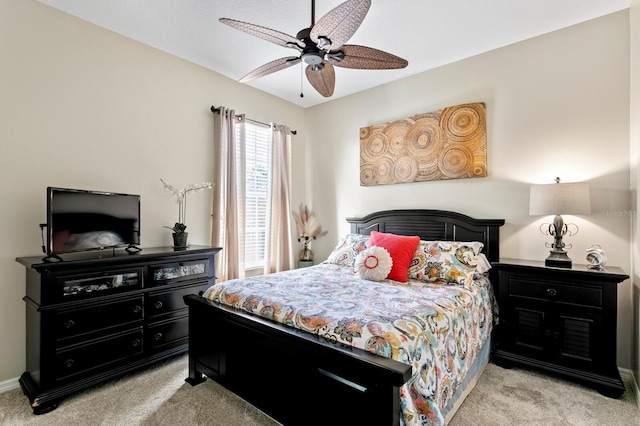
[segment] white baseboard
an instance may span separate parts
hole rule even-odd
[[[637,379],[631,370],[622,368],[618,368],[620,374],[623,381],[630,383],[631,389],[627,389],[634,397],[637,405],[640,410],[640,389],[638,385],[638,381]]]
[[[0,393],[1,393],[15,389],[20,387],[18,378],[13,378],[15,379],[11,379],[1,382],[0,383]]]

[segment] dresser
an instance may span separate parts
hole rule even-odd
[[[574,265],[570,268],[545,267],[544,262],[510,259],[501,259],[492,266],[498,273],[498,291],[499,321],[494,359],[497,364],[505,366],[516,365],[536,368],[577,380],[592,386],[603,394],[612,397],[618,397],[626,390],[616,367],[617,285],[629,277],[620,268],[606,266],[601,270],[590,269],[583,265]]]
[[[188,348],[188,311],[182,296],[200,293],[215,283],[215,255],[221,248],[201,246],[192,246],[181,249],[169,247],[147,248],[135,253],[119,250],[66,254],[61,255],[62,261],[46,262],[40,257],[20,257],[15,260],[26,267],[26,294],[23,299],[26,306],[26,370],[20,378],[20,385],[31,402],[34,414],[42,414],[56,408],[61,400],[72,393],[140,369],[158,361],[186,352]]]

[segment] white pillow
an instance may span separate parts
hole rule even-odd
[[[393,262],[389,253],[385,248],[377,246],[373,246],[364,250],[358,254],[355,260],[354,267],[355,271],[359,274],[360,278],[372,281],[382,281],[388,276],[391,270]]]

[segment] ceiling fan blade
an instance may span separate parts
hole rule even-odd
[[[308,80],[313,87],[324,97],[329,97],[333,95],[335,84],[335,71],[333,65],[325,61],[322,68],[317,70],[313,69],[319,66],[308,65],[305,71]]]
[[[220,22],[254,36],[281,46],[295,48],[299,50],[305,47],[305,43],[294,37],[284,33],[264,27],[244,22],[226,18],[219,18]]]
[[[319,48],[327,50],[335,50],[340,48],[343,44],[349,40],[359,27],[364,19],[371,5],[371,0],[348,0],[330,11],[317,22],[313,27],[310,34],[311,40],[318,44]]]
[[[301,62],[301,59],[298,57],[285,57],[272,61],[261,66],[252,71],[240,79],[239,82],[244,83],[260,77],[262,77],[270,74],[287,68],[297,64]]]
[[[343,45],[341,49],[344,54],[344,58],[339,61],[330,61],[336,66],[347,68],[360,69],[395,69],[404,68],[408,65],[408,61],[392,54],[376,49],[364,46],[356,45]],[[328,55],[331,60],[331,53]]]

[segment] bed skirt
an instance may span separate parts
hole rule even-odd
[[[475,387],[490,359],[491,351],[492,336],[490,335],[479,353],[467,375],[443,411],[443,415],[445,419],[445,423],[448,424],[466,398]]]

